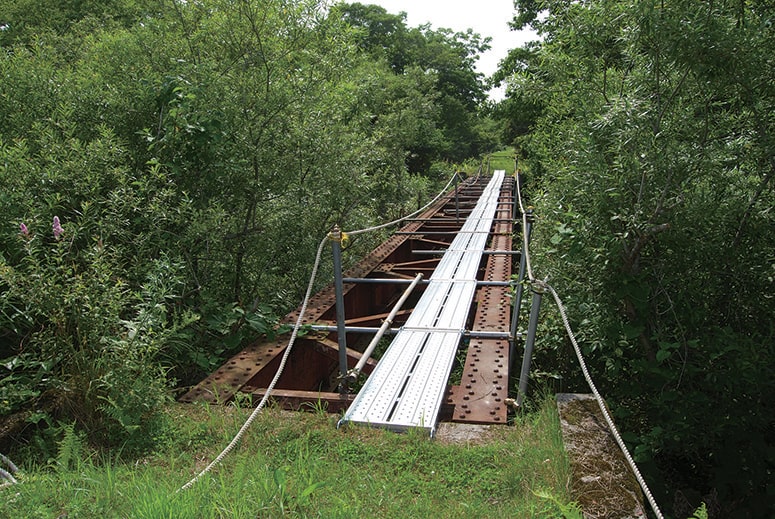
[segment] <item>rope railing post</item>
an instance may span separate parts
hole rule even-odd
[[[514,177],[514,184],[512,192],[512,215],[514,215],[515,222],[518,214],[519,216],[519,210],[518,193],[517,184],[520,180],[515,168]]]
[[[341,394],[347,394],[348,390],[347,377],[347,347],[345,325],[345,314],[343,288],[343,281],[341,251],[341,243],[345,236],[337,224],[327,236],[332,243],[334,278],[336,317],[337,323],[338,355],[339,359],[340,381],[339,390]]]
[[[456,223],[459,223],[460,218],[459,203],[459,173],[456,173],[454,179],[455,177],[455,189],[454,187],[455,195],[455,205],[456,219]]]
[[[364,351],[359,361],[353,369],[348,372],[347,376],[350,382],[356,381],[358,376],[369,359],[381,339],[390,328],[397,314],[410,295],[422,279],[424,274],[419,273],[403,293],[367,347]]]
[[[293,348],[303,321],[315,282],[323,251],[327,241],[331,239],[333,232],[320,241],[307,288],[299,313],[288,343],[277,370],[261,400],[231,441],[215,459],[189,481],[177,490],[179,492],[189,489],[198,481],[216,467],[236,446],[266,404],[281,376]],[[343,233],[337,226],[335,229],[337,238],[336,243],[338,247],[339,257],[338,262],[339,268],[334,270],[341,276],[341,241],[349,235],[352,236],[389,227],[420,213],[438,200],[449,188],[453,181],[452,177],[436,196],[422,208],[411,215],[373,227],[353,231],[349,233]],[[340,350],[340,359],[344,357],[344,367],[342,371],[342,381],[346,383],[346,346]],[[339,328],[339,336],[343,338],[345,334]],[[344,325],[344,317],[338,321]],[[336,306],[343,309],[345,305],[341,304]]]
[[[536,280],[533,274],[528,245],[527,234],[523,232],[523,256],[528,279],[531,283],[531,287],[533,291],[533,302],[525,351],[516,404],[520,408],[527,388],[527,377],[530,367],[530,360],[534,343],[540,297],[545,292],[550,292],[560,313],[566,331],[575,352],[584,377],[594,396],[609,428],[620,449],[633,472],[657,519],[662,519],[663,515],[650,490],[628,450],[609,413],[605,404],[590,375],[574,333],[570,325],[567,314],[563,304],[554,288],[545,281]],[[517,199],[522,215],[524,228],[528,227],[527,214],[523,207],[519,179],[519,173],[517,170]]]
[[[516,184],[520,181],[520,177],[518,167],[518,160],[515,154],[514,163],[514,171],[513,175],[514,177],[513,202],[513,210],[512,214],[516,216],[519,212],[519,202],[518,198],[519,194],[519,191]]]
[[[526,393],[535,339],[542,296],[546,292],[545,283],[539,281],[535,281],[531,284],[532,296],[532,302],[527,335],[521,369],[517,399],[516,401],[517,407],[521,407]]]

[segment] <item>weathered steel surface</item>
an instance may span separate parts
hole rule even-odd
[[[454,191],[448,194],[423,213],[408,223],[356,265],[344,273],[345,278],[411,279],[420,271],[430,275],[475,205],[489,178],[468,179],[460,184],[457,208]],[[441,411],[440,419],[479,423],[506,423],[506,407],[504,403],[508,388],[508,341],[471,337],[461,385],[449,389],[447,404]],[[291,408],[312,408],[318,401],[325,402],[331,412],[350,399],[334,392],[338,374],[336,332],[305,337],[297,341],[276,390],[276,399]],[[237,392],[260,395],[260,388],[266,388],[274,375],[287,346],[288,336],[281,336],[275,341],[259,341],[241,350],[215,372],[191,389],[181,400],[190,401],[228,402]],[[404,287],[398,284],[346,283],[344,289],[346,323],[353,326],[378,326]],[[481,286],[476,291],[474,319],[467,326],[471,331],[509,331],[509,287]],[[509,178],[503,185],[487,249],[493,251],[510,251],[513,215],[511,190],[513,179]],[[303,324],[335,324],[335,297],[332,285],[311,297]],[[478,280],[509,281],[514,255],[493,253],[486,255],[478,275]],[[348,365],[355,366],[369,336],[348,332]],[[397,321],[399,325],[411,315],[411,308],[426,287],[418,287],[417,297],[409,301]],[[282,322],[295,323],[299,308],[285,316]],[[364,370],[368,374],[377,363],[371,359]],[[439,251],[430,256],[427,251]]]
[[[230,401],[236,393],[242,391],[246,387],[268,387],[280,363],[281,357],[287,345],[287,336],[272,342],[256,343],[244,349],[230,359],[215,372],[186,393],[180,400],[184,402],[204,401],[214,403],[224,403]],[[337,344],[326,338],[298,339],[286,366],[284,373],[278,381],[277,387],[281,388],[313,390],[330,383],[331,372],[337,368],[338,356]],[[360,352],[347,349],[348,365],[354,366],[361,357]],[[376,366],[376,361],[370,360],[363,371],[368,372]]]
[[[356,395],[343,395],[337,392],[322,392],[284,389],[276,389],[272,391],[270,398],[285,409],[305,411],[312,411],[321,410],[332,413],[339,413],[346,409],[354,399]],[[260,401],[264,396],[266,392],[266,388],[252,390],[246,386],[242,391],[251,393],[254,402]]]
[[[189,402],[202,400],[212,402],[227,402],[249,382],[258,387],[257,380],[266,380],[265,387],[269,383],[287,346],[288,336],[282,336],[274,341],[258,341],[235,355],[211,375],[200,382],[182,397],[180,401]],[[345,284],[345,316],[352,318],[385,312],[388,306],[385,300],[400,292],[400,287],[385,287],[376,291],[371,287],[357,287],[353,284]],[[345,277],[367,277],[389,258],[402,257],[402,250],[411,246],[405,245],[411,241],[407,236],[392,236],[351,269],[345,272]],[[322,321],[335,322],[335,296],[332,284],[311,297],[302,324],[310,324]],[[291,372],[285,377],[293,380],[293,389],[314,390],[320,382],[316,369],[312,373],[302,372]],[[424,218],[429,218],[441,211],[448,202],[446,197],[438,201],[420,216]],[[284,323],[295,323],[300,311],[300,307],[285,316]],[[410,222],[402,230],[418,230],[423,226],[422,222]],[[336,333],[331,333],[327,340],[336,341]],[[293,350],[300,349],[297,344]]]
[[[430,283],[404,327],[399,332],[345,415],[343,421],[400,430],[411,428],[422,428],[434,433],[450,371],[468,321],[469,311],[476,291],[482,257],[500,205],[501,191],[504,181],[504,171],[500,170],[493,176],[471,214],[455,237],[430,278]],[[493,246],[502,246],[496,235]],[[494,329],[484,331],[504,331]]]

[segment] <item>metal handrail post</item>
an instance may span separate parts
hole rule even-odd
[[[336,317],[337,321],[338,356],[339,358],[340,382],[339,390],[341,394],[347,394],[348,390],[346,378],[347,372],[347,349],[345,325],[345,315],[343,289],[343,279],[342,268],[341,245],[343,234],[337,224],[329,234],[329,238],[332,243],[335,296]]]
[[[525,347],[519,382],[518,394],[516,402],[517,407],[521,407],[527,388],[528,380],[536,334],[539,313],[542,296],[545,291],[543,283],[538,282],[534,282],[531,287],[533,293],[531,310]]]
[[[520,214],[519,213],[519,209],[518,190],[517,184],[520,180],[520,176],[518,168],[518,163],[515,155],[514,168],[514,177],[513,196],[513,209],[512,213],[516,220],[516,215]]]
[[[455,199],[456,219],[456,223],[459,223],[460,216],[459,211],[459,172],[456,172],[455,177]]]

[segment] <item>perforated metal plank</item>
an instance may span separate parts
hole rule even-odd
[[[385,356],[381,362],[391,363],[392,370],[375,370],[348,410],[344,421],[382,427],[401,431],[415,426],[433,431],[443,398],[447,379],[462,333],[454,331],[435,332],[407,330],[397,336],[390,348],[395,358]],[[445,363],[439,364],[438,359],[443,359]]]
[[[439,410],[443,399],[447,380],[463,332],[431,332],[425,334],[425,342],[423,351],[418,351],[417,361],[412,376],[408,377],[403,397],[397,404],[392,421],[413,426],[427,429],[432,432],[435,428]]]
[[[440,261],[416,307],[359,393],[345,415],[343,421],[400,430],[411,428],[423,428],[433,433],[446,389],[446,382],[459,345],[476,288],[476,276],[497,206],[497,198],[504,175],[504,171],[498,171],[489,182],[478,203]]]

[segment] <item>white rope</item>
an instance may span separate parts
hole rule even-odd
[[[7,482],[2,485],[5,486],[12,485],[17,483],[17,481],[11,473],[1,468],[0,469],[0,479],[4,479],[8,481]]]
[[[12,474],[18,472],[19,470],[17,466],[7,457],[4,455],[0,453],[0,461],[2,461],[9,469],[9,470]]]
[[[177,491],[186,490],[192,486],[215,467],[233,450],[265,405],[282,373],[295,341],[309,302],[321,259],[323,247],[329,238],[325,237],[321,242],[318,248],[314,265],[303,303],[301,309],[279,367],[260,402],[228,445],[209,465]],[[458,174],[456,172],[436,197],[423,207],[417,211],[400,219],[373,227],[349,232],[348,235],[355,235],[387,227],[413,217],[425,210],[438,200],[447,190]]]
[[[585,379],[591,390],[611,432],[624,456],[633,472],[657,519],[663,519],[663,516],[648,486],[635,463],[608,412],[603,399],[599,393],[590,375],[574,333],[571,327],[563,304],[554,288],[544,281],[536,280],[533,274],[530,259],[526,229],[527,223],[521,195],[519,177],[517,176],[516,180],[518,201],[523,220],[523,254],[525,255],[527,272],[530,282],[538,287],[550,291],[560,312],[564,326],[573,346]]]
[[[519,173],[517,172],[515,179],[516,183],[517,197],[522,218],[523,253],[525,258],[525,263],[528,279],[532,283],[535,279],[533,272],[529,253],[527,227],[527,217],[526,212],[523,206],[521,194]]]
[[[185,490],[189,488],[221,462],[233,449],[237,444],[263,408],[281,375],[296,339],[310,298],[319,266],[324,245],[328,240],[328,236],[321,241],[318,248],[316,257],[310,279],[302,306],[291,335],[289,342],[277,371],[260,402],[225,449],[204,469],[186,484],[181,487],[178,491]]]
[[[562,302],[553,287],[543,282],[538,282],[550,291],[560,312],[566,331],[571,341],[583,373],[586,380],[600,408],[608,426],[638,481],[654,513],[658,519],[663,519],[663,516],[652,494],[630,454],[614,423],[607,410],[602,397],[599,393],[588,371],[587,367],[580,349],[568,320],[568,318]]]
[[[345,234],[353,236],[385,228],[400,223],[421,213],[428,208],[445,194],[449,187],[458,175],[456,171],[448,182],[439,192],[435,198],[434,198],[423,207],[412,213],[401,218],[386,223],[371,227],[353,231],[349,231]]]
[[[8,467],[7,471],[0,467],[0,480],[6,480],[6,482],[0,484],[0,489],[13,485],[18,483],[18,482],[13,475],[18,471],[18,467],[8,458],[4,455],[0,453],[0,461]]]

